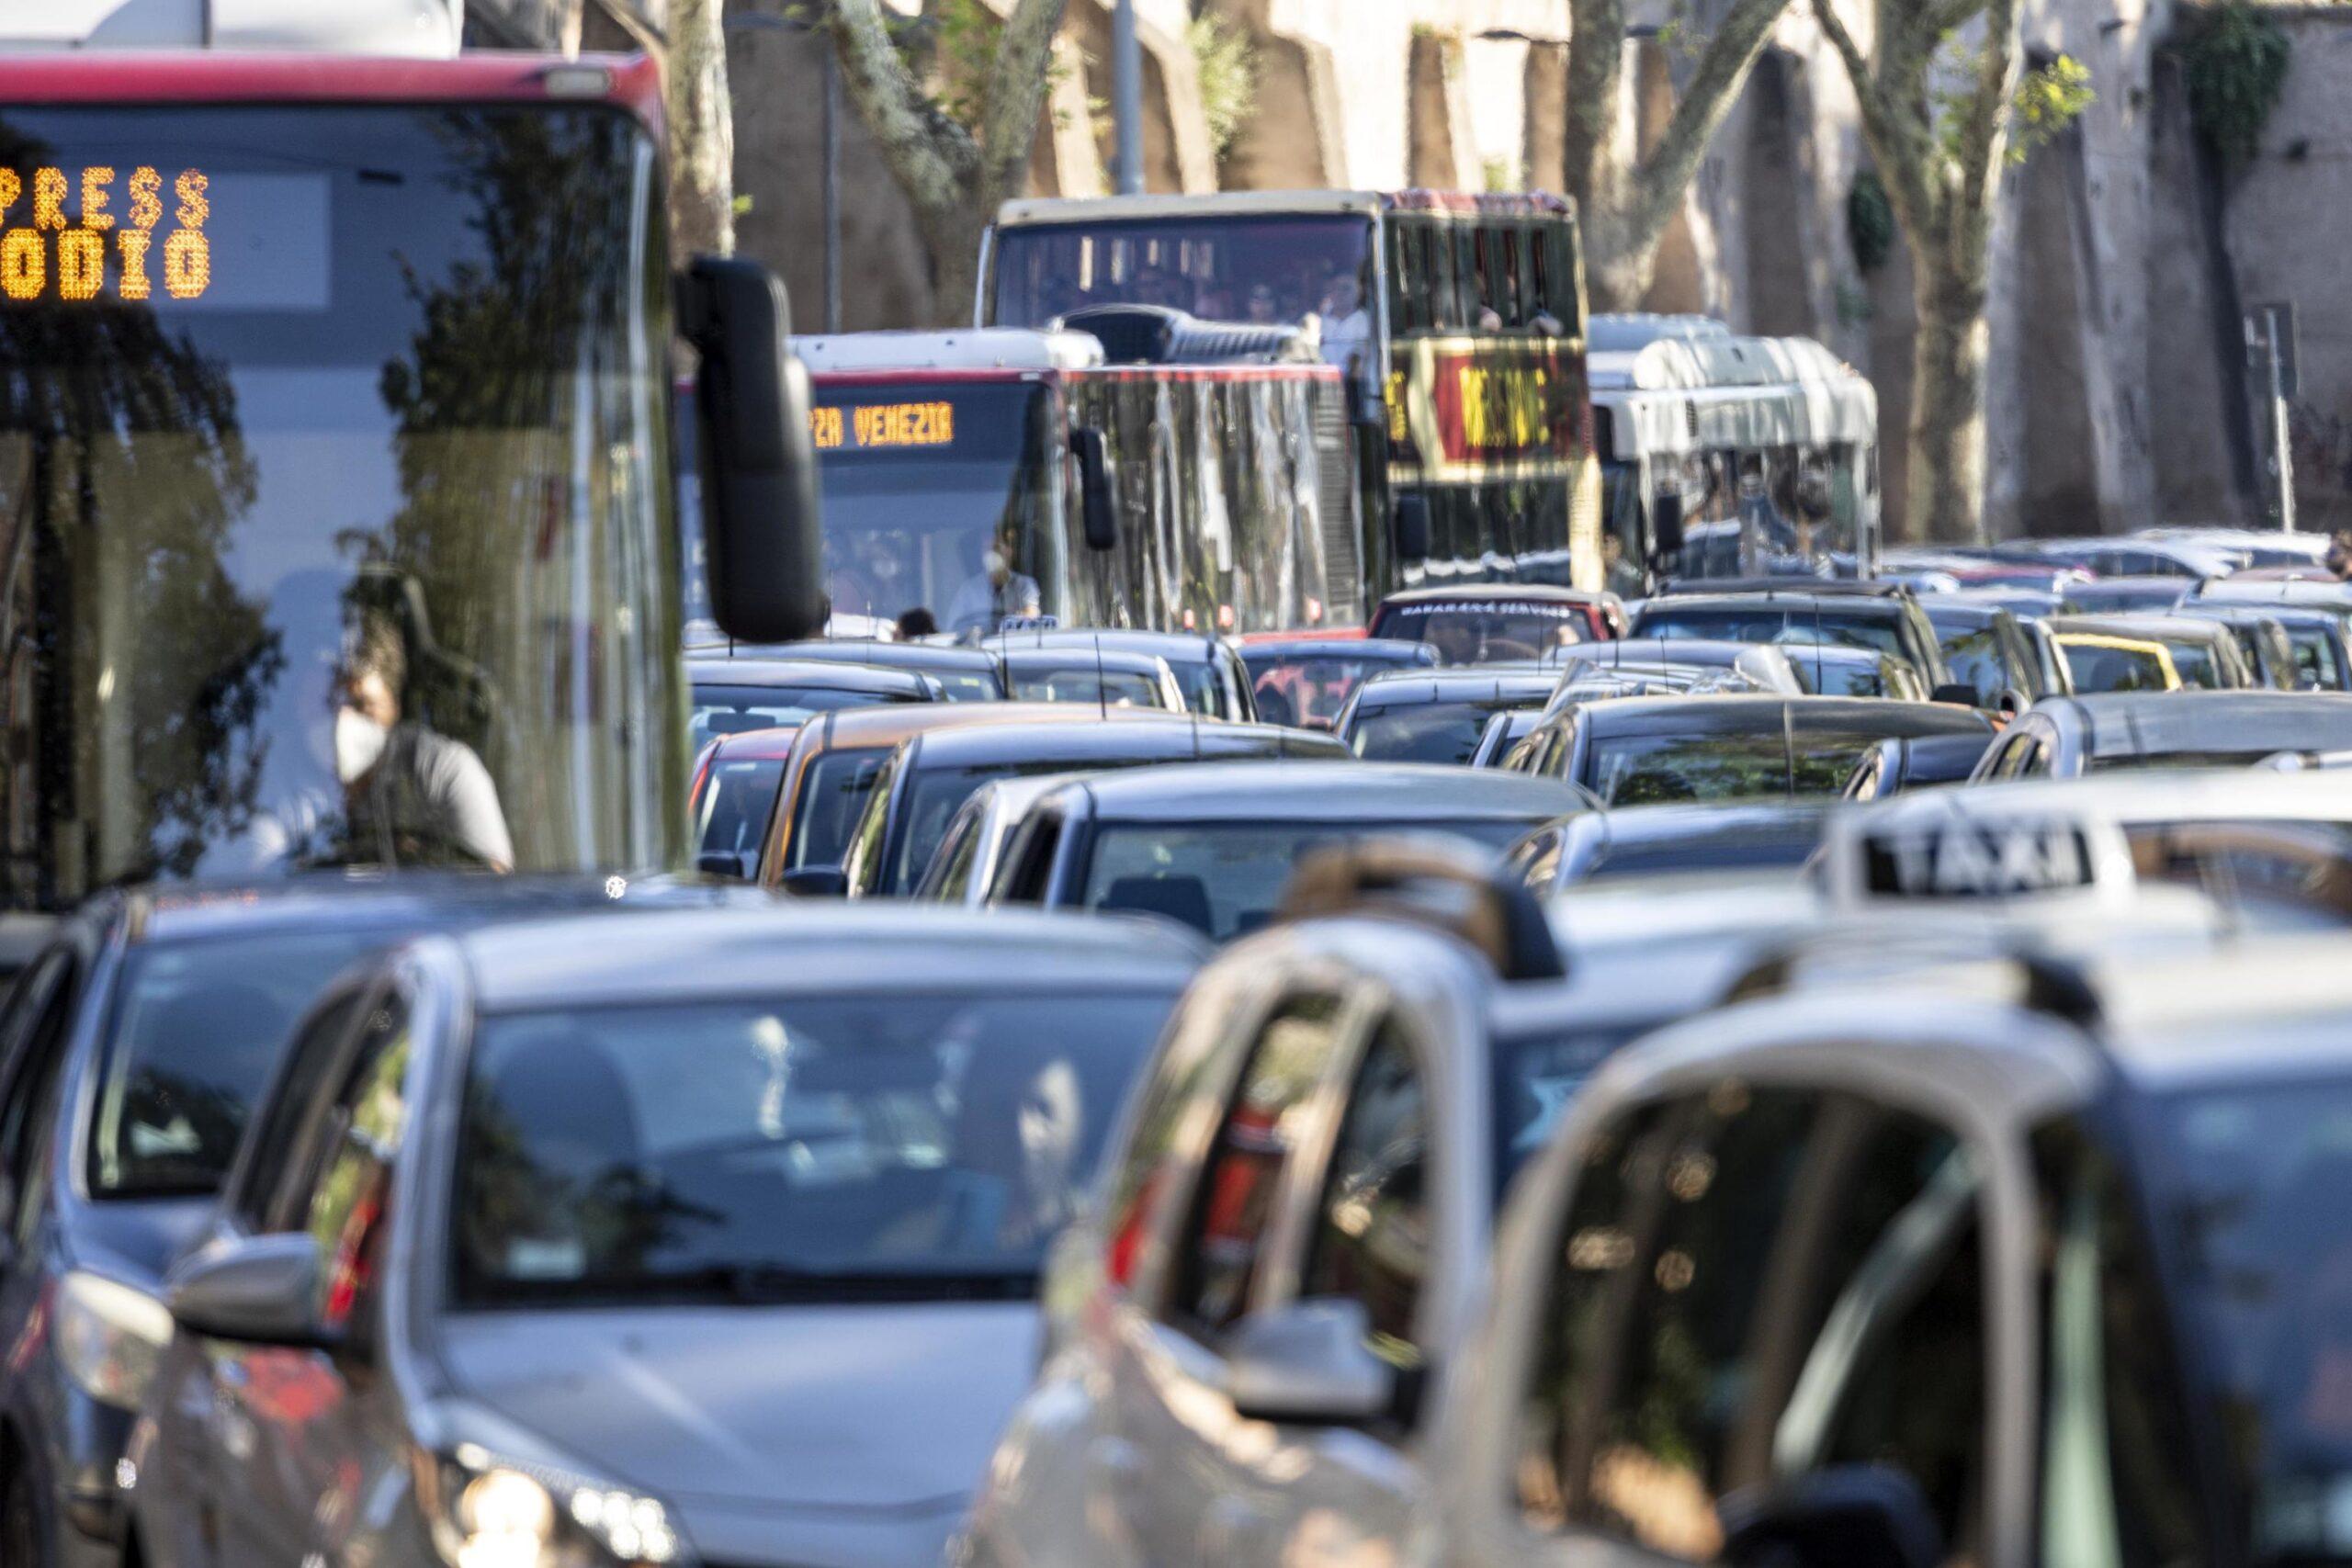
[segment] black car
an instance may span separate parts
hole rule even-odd
[[[2352,748],[2352,699],[2341,694],[2226,691],[2105,693],[2044,700],[2014,722],[1997,743],[1986,750],[1971,779],[1977,783],[2034,777],[2075,778],[2088,773],[2132,769],[2249,766],[2283,752],[2327,752]]]
[[[1378,673],[1434,668],[1439,663],[1436,650],[1425,643],[1397,639],[1305,635],[1257,637],[1243,641],[1238,650],[1246,667],[1258,713],[1262,721],[1330,729],[1349,699],[1363,682]]]
[[[922,878],[956,810],[981,785],[994,779],[1023,775],[1248,758],[1345,758],[1346,750],[1334,738],[1272,726],[1227,724],[1189,715],[1108,723],[1080,718],[931,731],[908,739],[895,750],[873,783],[863,815],[851,836],[842,869],[843,891],[853,897],[897,897],[910,893]]]
[[[13,1568],[72,1568],[118,1562],[123,1540],[123,1484],[117,1471],[148,1373],[170,1329],[159,1287],[169,1262],[201,1229],[254,1102],[274,1069],[290,1025],[340,969],[413,935],[552,912],[603,909],[623,897],[710,904],[722,895],[676,886],[411,874],[390,881],[298,880],[269,885],[103,895],[67,919],[25,975],[0,1025],[0,1342],[17,1348],[0,1366],[0,1559]],[[767,902],[740,891],[728,903]]]
[[[1512,848],[1508,863],[1535,894],[1546,895],[1574,884],[1634,877],[1754,872],[1793,872],[1806,863],[1819,844],[1831,803],[1811,798],[1707,805],[1666,805],[1619,808],[1570,816],[1535,830]]]
[[[1905,591],[1860,592],[1809,588],[1775,588],[1748,592],[1682,592],[1647,601],[1634,612],[1628,637],[1657,639],[1702,638],[1757,643],[1809,641],[1867,649],[1907,660],[1938,697],[1952,680],[1941,655],[1939,638],[1917,601]]]
[[[1429,836],[1459,840],[1497,854],[1537,824],[1595,806],[1586,792],[1560,781],[1495,772],[1468,773],[1428,764],[1304,765],[1284,761],[1239,761],[1174,768],[1149,768],[1073,780],[1034,805],[1002,859],[989,903],[1156,914],[1224,942],[1247,934],[1271,919],[1301,855],[1319,845],[1378,836]]]
[[[1985,716],[1963,706],[1863,698],[1733,695],[1612,699],[1581,706],[1570,716],[1571,733],[1556,752],[1556,773],[1588,788],[1611,807],[1679,802],[1708,802],[1774,796],[1838,795],[1866,752],[1883,739],[1946,735],[1991,739],[1994,730]]]
[[[763,647],[755,650],[759,657],[807,661],[842,662],[904,670],[927,675],[939,682],[944,700],[955,702],[1003,700],[1007,694],[1000,660],[983,649],[949,644],[856,639],[828,639]]]
[[[1502,710],[1544,705],[1560,679],[1556,671],[1537,667],[1486,667],[1386,673],[1363,682],[1342,711],[1334,729],[1353,754],[1366,761],[1466,763],[1474,757],[1490,715]]]
[[[1211,717],[1245,722],[1257,719],[1250,674],[1238,651],[1218,637],[1203,634],[1115,628],[1069,627],[1023,629],[1003,632],[984,640],[982,648],[1001,652],[1016,649],[1102,649],[1106,652],[1159,657],[1175,673],[1187,710]]]
[[[1885,739],[1871,749],[1860,762],[1844,788],[1845,798],[1856,801],[1881,799],[1907,790],[1967,783],[1992,743],[1989,737],[1972,733]]]
[[[1930,595],[1922,599],[1920,606],[1937,635],[1951,681],[1971,686],[1976,706],[1990,711],[2018,712],[2042,696],[2072,690],[2064,657],[2037,616],[2021,616],[1997,604]]]
[[[797,725],[818,714],[888,704],[944,701],[944,687],[935,678],[917,671],[840,662],[729,659],[721,660],[692,660],[686,668],[692,693],[692,740],[697,750],[718,736]]]

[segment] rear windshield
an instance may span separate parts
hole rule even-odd
[[[1251,657],[1245,649],[1244,658],[1252,677],[1255,701],[1261,720],[1292,726],[1318,721],[1327,727],[1333,723],[1350,697],[1368,676],[1401,667],[1396,659],[1353,659],[1343,653],[1301,655],[1288,654],[1276,658]]]
[[[1392,605],[1381,610],[1370,634],[1376,637],[1419,641],[1430,645],[1444,664],[1460,665],[1540,659],[1547,650],[1588,640],[1591,624],[1580,606],[1501,599],[1469,603]]]
[[[712,764],[695,804],[697,846],[700,854],[736,856],[741,874],[748,875],[755,866],[777,799],[785,766],[783,759],[721,759]]]
[[[816,714],[921,700],[912,694],[844,690],[815,684],[804,686],[741,686],[697,683],[693,687],[692,741],[696,750],[717,737],[753,730],[799,725]]]
[[[398,935],[388,931],[340,931],[195,942],[135,951],[117,991],[97,1100],[89,1179],[96,1197],[122,1199],[211,1194],[225,1176],[254,1097],[265,1088],[297,1017],[340,970]]]
[[[1653,1025],[1645,1022],[1591,1025],[1538,1032],[1516,1039],[1498,1037],[1493,1043],[1492,1066],[1495,1120],[1494,1199],[1498,1205],[1520,1168],[1544,1146],[1584,1083],[1613,1052]]]
[[[1014,671],[1011,677],[1012,697],[1017,701],[1084,703],[1121,707],[1165,708],[1162,690],[1159,683],[1141,672],[1099,669],[1090,665]]]
[[[890,753],[882,748],[833,750],[817,757],[808,766],[797,796],[786,854],[786,869],[838,866],[842,863],[849,840],[865,807],[876,778]]]
[[[1783,795],[1838,795],[1866,752],[1884,736],[1837,731],[1797,733],[1792,751],[1778,731],[1760,734],[1698,736],[1681,735],[1596,736],[1591,746],[1589,784],[1606,803],[1614,806],[1718,801]]]
[[[2061,641],[2077,694],[2143,691],[2158,692],[2174,689],[2165,677],[2163,660],[2153,651]]]
[[[1362,759],[1382,761],[1465,763],[1474,756],[1488,718],[1495,712],[1520,705],[1516,699],[1485,699],[1474,701],[1431,703],[1359,710],[1347,739],[1351,750]]]
[[[1896,656],[1906,654],[1896,620],[1882,615],[1867,616],[1804,607],[1677,608],[1661,603],[1645,609],[1631,634],[1644,639],[1703,638],[1756,643],[1815,642],[1831,646],[1861,648]]]

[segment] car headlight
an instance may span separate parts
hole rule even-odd
[[[439,1464],[435,1534],[449,1568],[686,1568],[694,1560],[662,1502],[638,1493],[532,1463],[504,1459],[467,1442]]]
[[[122,1410],[137,1412],[175,1327],[169,1310],[156,1296],[94,1273],[75,1269],[62,1278],[52,1300],[52,1341],[58,1359],[74,1383],[93,1399]]]

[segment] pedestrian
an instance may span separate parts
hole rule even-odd
[[[895,624],[899,639],[903,642],[913,642],[939,633],[939,626],[936,618],[928,608],[919,605],[903,612]]]
[[[2352,529],[2338,529],[2332,534],[2324,562],[2329,574],[2340,581],[2352,581]]]

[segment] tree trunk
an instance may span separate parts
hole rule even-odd
[[[1988,327],[1985,290],[1982,284],[1953,276],[1949,263],[1915,250],[1917,325],[1905,531],[1910,540],[1965,544],[1982,543],[1986,439],[1985,398]]]
[[[732,118],[721,17],[722,0],[672,0],[666,90],[673,250],[680,260],[699,254],[729,254],[734,250],[732,165]]]
[[[932,262],[934,290],[932,324],[941,329],[969,328],[973,323],[981,235],[993,217],[995,204],[962,204],[945,212],[922,211],[917,216]]]
[[[1586,262],[1586,282],[1589,308],[1593,312],[1634,312],[1642,310],[1654,276],[1657,246],[1654,238],[1647,243],[1637,243],[1628,235],[1623,216],[1598,203],[1578,213]]]

